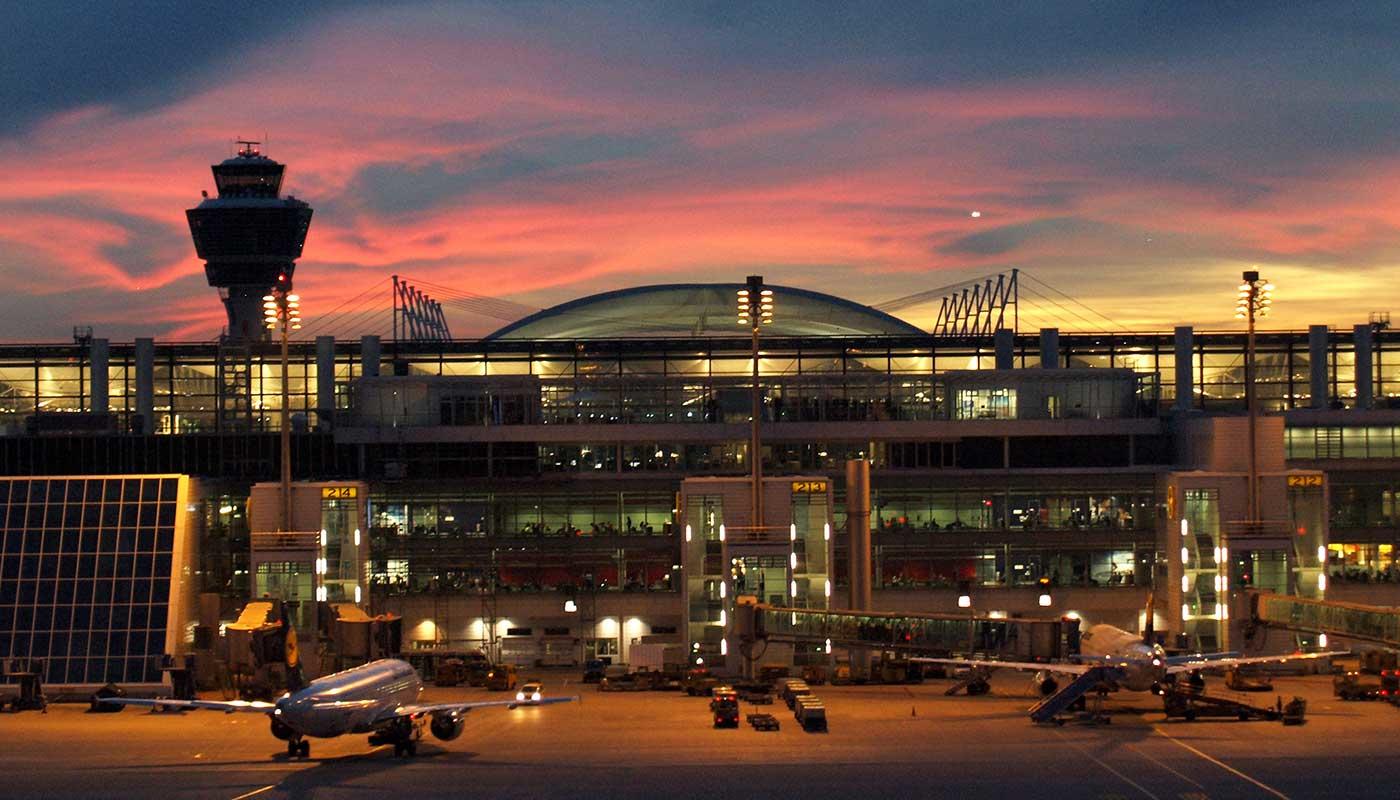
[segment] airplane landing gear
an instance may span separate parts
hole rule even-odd
[[[297,739],[289,739],[287,743],[287,752],[289,758],[308,758],[310,754],[310,743],[304,739],[299,738]]]
[[[411,719],[402,718],[370,735],[369,744],[375,746],[386,744],[393,744],[395,757],[415,757],[417,750],[417,740],[421,731]]]

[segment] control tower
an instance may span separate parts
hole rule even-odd
[[[293,197],[279,197],[285,166],[259,153],[258,142],[240,140],[238,155],[212,166],[218,198],[207,197],[196,207],[185,212],[198,257],[204,260],[208,284],[218,288],[228,316],[227,341],[243,342],[265,339],[268,335],[263,322],[262,298],[279,281],[290,288],[296,259],[300,257],[313,213],[310,205]]]

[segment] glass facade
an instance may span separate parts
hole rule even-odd
[[[23,479],[0,479],[0,656],[45,659],[45,684],[158,683],[161,679],[158,658],[181,640],[171,638],[173,606],[179,605],[187,573],[180,560],[189,556],[179,539],[188,481],[178,476]]]
[[[380,375],[519,378],[531,383],[516,405],[482,406],[481,399],[466,396],[423,410],[421,424],[472,425],[482,420],[568,424],[744,421],[748,412],[746,384],[751,367],[747,338],[677,338],[644,340],[497,340],[394,344],[379,365]],[[937,377],[950,371],[991,369],[990,343],[891,334],[880,336],[769,337],[759,363],[765,386],[765,416],[776,421],[908,420],[1004,417],[1016,409],[1009,397],[971,388],[965,398],[947,398]],[[277,348],[269,343],[234,347],[192,343],[155,345],[151,370],[152,416],[147,431],[172,434],[235,430],[275,430],[280,423],[281,373]],[[34,414],[93,411],[90,350],[82,345],[0,345],[0,429],[18,433]],[[1061,335],[1057,363],[1068,368],[1123,369],[1151,377],[1149,401],[1164,408],[1175,404],[1175,349],[1171,334]],[[1268,412],[1312,406],[1308,332],[1262,332],[1257,341],[1261,406]],[[1209,411],[1243,410],[1243,334],[1198,332],[1193,339],[1194,407]],[[117,430],[132,430],[140,381],[135,345],[114,342],[109,349],[106,404]],[[317,353],[313,342],[291,344],[288,384],[294,426],[319,425]],[[1355,404],[1354,348],[1349,330],[1329,334],[1326,365],[1328,394],[1321,407],[1345,407]],[[1377,407],[1400,406],[1400,330],[1374,333],[1373,394]],[[349,385],[361,373],[360,342],[346,341],[334,345],[333,410],[350,405]],[[1040,361],[1037,335],[1022,334],[1014,343],[1012,365],[1025,368]],[[1036,413],[1047,418],[1074,417],[1071,400],[1052,398]]]
[[[1381,425],[1377,426],[1335,426],[1291,427],[1285,430],[1286,457],[1290,459],[1307,460],[1354,459],[1387,459],[1400,458],[1400,425]]]
[[[667,490],[598,491],[534,491],[464,494],[383,494],[370,498],[370,586],[381,594],[408,594],[420,592],[663,591],[673,591],[673,566],[678,560],[673,538],[674,492]]]
[[[1181,614],[1184,631],[1195,647],[1208,652],[1219,648],[1221,624],[1225,618],[1227,606],[1219,601],[1228,588],[1224,574],[1230,555],[1222,546],[1219,491],[1214,489],[1185,489],[1181,525],[1182,603]],[[1237,553],[1238,581],[1250,580],[1251,561],[1248,554]],[[1279,565],[1280,572],[1286,576],[1286,566]]]

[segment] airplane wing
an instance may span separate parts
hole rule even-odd
[[[994,660],[912,657],[907,660],[913,662],[938,664],[979,669],[1011,669],[1021,671],[1048,671],[1063,674],[1083,674],[1099,665],[1094,665],[1058,662],[1052,663],[1002,661]]]
[[[1200,664],[1242,657],[1238,651],[1224,651],[1211,653],[1197,653],[1169,656],[1163,662],[1169,666],[1177,664]]]
[[[227,713],[267,713],[275,709],[275,704],[261,701],[240,701],[184,700],[164,698],[141,698],[105,697],[99,698],[99,702],[121,705],[183,709],[206,709],[223,711]]]
[[[1255,664],[1282,663],[1294,661],[1319,659],[1339,656],[1350,655],[1349,651],[1327,651],[1329,652],[1283,654],[1271,656],[1241,657],[1219,654],[1204,654],[1196,656],[1176,657],[1183,660],[1168,660],[1166,670],[1167,674],[1176,674],[1208,668],[1226,668],[1236,666]]]
[[[577,701],[578,697],[546,697],[536,701],[505,700],[426,704],[406,704],[387,710],[375,720],[375,724],[381,724],[401,717],[413,717],[436,712],[467,712],[477,708],[492,707],[501,707],[512,708],[526,706],[537,706],[563,703]]]

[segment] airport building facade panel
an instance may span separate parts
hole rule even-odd
[[[160,656],[184,652],[193,634],[198,536],[192,529],[197,522],[189,512],[190,478],[173,474],[0,479],[0,657],[39,661],[45,685],[160,684],[162,677]]]

